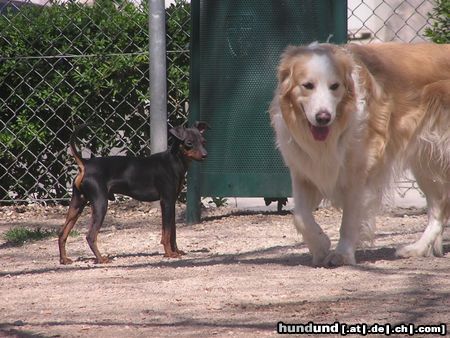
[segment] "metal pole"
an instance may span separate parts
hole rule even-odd
[[[150,38],[149,45],[150,67],[150,138],[151,154],[167,150],[167,94],[166,63],[166,38],[165,9],[164,0],[149,0],[149,31]]]

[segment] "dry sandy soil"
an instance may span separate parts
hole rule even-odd
[[[89,214],[87,209],[75,227],[81,235],[68,238],[68,255],[77,261],[71,266],[63,266],[59,264],[56,238],[30,243],[15,248],[6,243],[1,235],[10,228],[19,226],[57,228],[64,220],[65,207],[0,207],[0,320],[0,337],[215,337],[240,336],[251,337],[276,336],[277,322],[301,324],[313,323],[378,324],[447,324],[450,317],[450,246],[448,229],[445,235],[445,256],[441,258],[396,259],[394,253],[395,247],[416,240],[424,228],[426,217],[420,209],[386,211],[378,219],[378,230],[374,244],[357,252],[358,266],[329,269],[311,267],[311,258],[300,236],[295,232],[290,213],[242,212],[229,207],[205,210],[202,224],[188,226],[183,224],[183,210],[178,206],[178,245],[188,253],[181,259],[162,258],[162,247],[160,243],[160,210],[151,204],[113,203],[99,237],[100,250],[112,258],[112,263],[105,265],[93,265],[93,256],[84,238]],[[319,221],[336,245],[340,212],[325,208],[315,212]]]

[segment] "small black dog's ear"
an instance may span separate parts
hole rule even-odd
[[[170,134],[171,134],[179,140],[183,142],[186,136],[185,130],[183,127],[179,126],[178,127],[172,128],[169,130]]]
[[[194,123],[194,127],[198,129],[202,135],[207,129],[211,129],[208,123],[203,121],[197,121]]]

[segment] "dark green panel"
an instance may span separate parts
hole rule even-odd
[[[207,135],[208,160],[195,167],[200,173],[200,179],[191,181],[200,184],[200,196],[239,196],[284,197],[291,195],[290,179],[288,170],[275,146],[274,137],[270,122],[268,111],[276,84],[276,68],[281,52],[290,44],[307,44],[313,41],[326,41],[335,29],[339,29],[338,39],[345,30],[345,18],[339,22],[340,13],[345,13],[339,5],[346,9],[346,1],[324,0],[230,0],[226,1],[212,0],[193,0],[192,83],[193,95],[191,99],[191,121],[197,119],[207,121],[212,128]]]
[[[207,175],[208,179],[203,181],[203,189],[209,193],[209,196],[235,196],[258,197],[264,196],[267,197],[290,196],[291,190],[290,181],[286,179],[286,173],[260,173],[256,175],[252,173],[243,173],[237,174],[233,173],[229,174],[219,173],[209,173]],[[276,192],[278,196],[273,196],[270,192]]]

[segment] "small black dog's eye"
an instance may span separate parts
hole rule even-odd
[[[330,89],[330,90],[334,91],[338,89],[340,85],[339,83],[335,83],[333,84],[329,87]]]
[[[185,144],[186,147],[191,148],[193,147],[193,145],[192,141],[186,141]]]
[[[309,90],[315,89],[314,88],[314,84],[310,82],[309,82],[302,84],[303,87]]]

